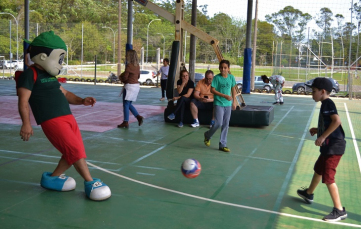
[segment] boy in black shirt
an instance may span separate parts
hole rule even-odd
[[[337,186],[334,177],[336,172],[336,168],[345,150],[346,143],[344,139],[345,135],[342,127],[340,118],[338,115],[336,107],[333,101],[329,97],[330,93],[332,90],[332,83],[326,78],[316,78],[311,85],[306,85],[312,87],[312,95],[315,102],[321,101],[322,103],[319,116],[318,127],[309,129],[312,136],[317,133],[317,138],[315,142],[315,146],[320,146],[320,155],[314,166],[314,170],[315,172],[310,185],[309,188],[302,190],[297,190],[298,195],[310,204],[313,202],[313,193],[322,178],[322,183],[325,183],[328,189],[332,199],[334,207],[331,213],[322,219],[326,221],[335,221],[347,219],[347,214],[345,208],[342,206]]]

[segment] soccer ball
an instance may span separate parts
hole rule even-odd
[[[183,175],[187,178],[195,178],[200,174],[201,170],[201,165],[197,160],[193,159],[187,159],[182,163],[181,170]]]

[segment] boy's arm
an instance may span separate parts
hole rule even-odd
[[[31,91],[25,88],[22,88],[22,87],[17,89],[18,95],[18,108],[22,121],[22,126],[20,131],[20,135],[23,140],[24,141],[28,141],[31,135],[32,136],[33,134],[33,130],[30,121],[30,113],[29,106],[28,102],[31,95]]]
[[[339,116],[337,115],[339,114],[332,114],[334,115],[330,115],[331,120],[331,124],[330,125],[324,132],[321,136],[316,139],[315,143],[317,146],[321,146],[322,144],[329,135],[333,132],[341,125],[341,121]]]
[[[211,87],[211,92],[215,95],[225,98],[229,101],[233,100],[232,99],[232,97],[225,94],[223,94],[219,92],[213,87]]]

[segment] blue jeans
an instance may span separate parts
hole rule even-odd
[[[132,101],[125,100],[126,95],[126,91],[124,88],[123,95],[123,107],[124,121],[129,121],[129,110],[136,118],[139,114],[136,109],[132,104]]]

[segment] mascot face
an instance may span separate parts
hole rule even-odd
[[[59,75],[62,68],[62,64],[65,56],[67,52],[67,48],[65,43],[59,36],[55,35],[53,31],[48,31],[41,34],[35,38],[32,42],[26,41],[28,43],[33,47],[30,52],[31,56],[32,56],[31,60],[35,63],[43,68],[46,72],[52,76]]]
[[[66,51],[62,49],[55,49],[54,48],[48,57],[46,53],[41,53],[33,57],[32,60],[35,63],[41,66],[47,72],[51,75],[54,76],[59,75],[62,68],[62,64],[64,59],[65,54],[66,56]]]

